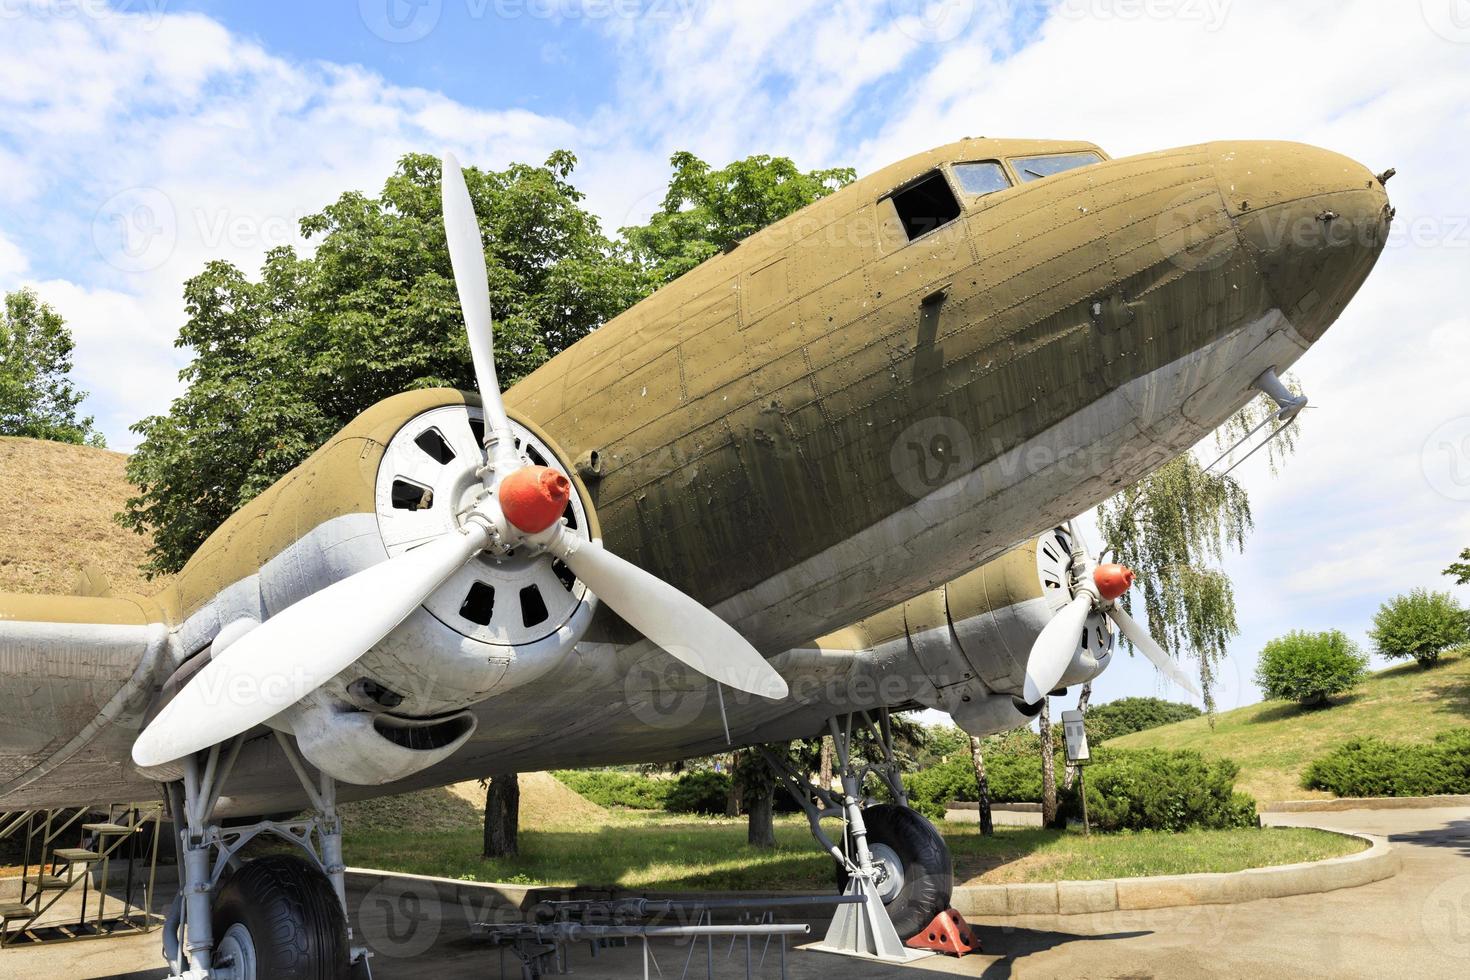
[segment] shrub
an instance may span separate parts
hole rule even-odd
[[[1470,635],[1465,612],[1448,593],[1417,589],[1408,594],[1399,596],[1383,604],[1374,619],[1374,627],[1368,632],[1381,656],[1392,659],[1414,658],[1423,668],[1432,665],[1443,650],[1465,641]]]
[[[601,806],[614,806],[646,810],[662,810],[674,783],[670,780],[656,780],[637,774],[607,770],[566,770],[553,773],[557,778],[578,794]]]
[[[1365,675],[1368,659],[1342,631],[1333,630],[1318,633],[1295,631],[1267,643],[1260,655],[1255,680],[1267,699],[1295,700],[1304,705],[1324,704],[1329,697],[1355,686]]]
[[[1085,714],[1085,727],[1090,745],[1096,745],[1108,739],[1201,716],[1201,711],[1194,706],[1153,697],[1126,697],[1107,703],[1089,707]]]
[[[664,808],[671,813],[725,814],[728,796],[731,789],[731,777],[725,773],[706,769],[684,772],[673,782],[665,797]]]
[[[1441,732],[1430,744],[1389,743],[1372,737],[1350,741],[1310,765],[1303,776],[1302,784],[1307,788],[1324,790],[1346,797],[1387,796],[1418,796],[1470,793],[1470,727]]]
[[[1207,760],[1195,751],[1178,750],[1101,748],[1094,752],[1083,778],[1091,827],[1101,831],[1146,830],[1180,831],[1194,827],[1214,829],[1255,826],[1258,822],[1254,799],[1233,789],[1238,769],[1230,760]],[[1076,785],[1063,796],[1063,812],[1070,818],[1080,818],[1082,808]]]
[[[1039,802],[1041,798],[1041,766],[1039,737],[1029,731],[988,737],[982,745],[991,802]],[[942,818],[947,804],[953,801],[974,801],[978,799],[978,787],[970,754],[966,751],[948,757],[945,761],[913,773],[904,774],[903,779],[911,806],[930,818]]]

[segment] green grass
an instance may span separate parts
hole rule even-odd
[[[946,829],[958,881],[975,880],[986,883],[1086,880],[1242,870],[1248,868],[1313,861],[1354,853],[1366,847],[1363,842],[1335,834],[1304,828],[1201,830],[1178,833],[1145,831],[1085,836],[1077,831],[1062,832],[1037,828],[998,828],[995,837],[982,837],[976,827]]]
[[[768,851],[747,847],[745,820],[614,812],[600,825],[542,830],[522,826],[517,859],[482,860],[478,826],[429,833],[391,830],[362,830],[346,836],[347,863],[393,871],[479,881],[551,885],[617,886],[653,890],[825,890],[833,884],[832,862],[818,851],[802,818],[787,815],[776,820],[777,849]],[[957,881],[994,882],[1072,880],[1230,870],[1319,859],[1358,851],[1361,842],[1324,832],[1294,828],[1098,835],[1025,828],[998,828],[994,838],[982,838],[974,825],[947,824],[944,829],[955,859]]]
[[[1214,727],[1203,717],[1156,728],[1112,740],[1107,744],[1127,748],[1155,747],[1195,749],[1207,757],[1230,757],[1242,768],[1236,787],[1262,801],[1330,797],[1328,793],[1301,789],[1300,778],[1308,764],[1349,739],[1370,735],[1391,740],[1426,742],[1447,729],[1464,726],[1470,718],[1470,648],[1462,647],[1428,670],[1411,663],[1372,674],[1363,684],[1323,708],[1302,708],[1293,703],[1267,702],[1217,714]]]

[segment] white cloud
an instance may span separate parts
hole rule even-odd
[[[25,253],[12,241],[0,233],[0,284],[8,283],[22,276],[27,270],[29,263]]]

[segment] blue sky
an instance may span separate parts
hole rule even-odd
[[[1257,459],[1240,471],[1255,498],[1257,527],[1245,556],[1232,559],[1243,628],[1224,672],[1223,707],[1254,700],[1254,651],[1285,629],[1341,627],[1360,639],[1380,599],[1416,585],[1447,586],[1438,572],[1470,537],[1470,399],[1462,376],[1470,358],[1470,325],[1461,288],[1470,265],[1470,189],[1462,176],[1470,135],[1470,20],[1456,16],[1464,0],[1296,0],[746,0],[335,0],[329,3],[120,0],[3,0],[0,4],[0,290],[31,284],[66,316],[77,338],[77,374],[112,445],[129,449],[131,422],[166,409],[186,354],[171,345],[183,318],[180,284],[216,257],[254,271],[267,247],[296,241],[295,222],[349,189],[375,192],[402,152],[454,150],[467,163],[498,166],[570,147],[582,160],[575,179],[609,229],[643,219],[661,197],[670,153],[687,148],[717,163],[755,152],[788,154],[804,167],[854,165],[860,172],[965,135],[1088,138],[1118,156],[1215,138],[1286,138],[1323,145],[1400,174],[1389,187],[1400,216],[1379,268],[1342,320],[1298,367],[1317,409],[1306,417],[1301,452],[1278,479]],[[1164,692],[1151,667],[1124,659],[1099,684],[1100,697]]]

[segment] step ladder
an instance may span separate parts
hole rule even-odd
[[[32,810],[0,814],[0,840],[24,841],[19,900],[0,901],[0,947],[70,941],[149,931],[163,920],[153,912],[156,865],[162,810],[160,803],[142,804],[111,804],[105,810],[89,807]],[[122,880],[115,889],[113,879],[120,869]]]

